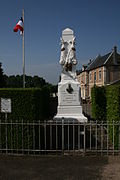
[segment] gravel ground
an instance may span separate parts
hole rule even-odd
[[[115,180],[119,180],[120,178],[120,156],[101,156],[103,157],[97,156],[87,156],[83,157],[79,156],[30,156],[15,157],[17,156],[0,156],[0,180],[55,180],[87,180],[96,180],[100,179],[105,180],[111,179]]]

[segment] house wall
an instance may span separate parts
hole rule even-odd
[[[102,86],[105,85],[106,81],[106,77],[105,79],[106,75],[106,70],[104,66],[102,67],[100,67],[96,69],[89,71],[89,97],[91,97],[91,90],[94,85],[98,86]]]
[[[107,67],[107,75],[108,79],[107,83],[109,84],[116,81],[120,79],[120,66],[109,66],[111,67]]]
[[[88,97],[88,93],[89,79],[88,72],[86,71],[84,71],[78,75],[77,78],[81,86],[81,97],[82,99],[86,99]]]
[[[80,73],[77,77],[79,82],[80,82],[81,88],[81,98],[84,99],[88,98],[89,96],[91,99],[91,90],[94,85],[101,86],[107,85],[106,84],[106,67],[102,66],[104,67],[100,67],[94,70],[92,70],[88,72],[89,71],[84,71]]]
[[[120,80],[120,55],[118,54],[115,56],[110,56],[108,60],[106,61],[105,62],[105,66],[99,67],[95,69],[91,70],[88,71],[84,69],[78,76],[78,81],[80,82],[81,88],[81,95],[82,99],[92,98],[91,97],[91,90],[94,85],[98,86],[102,86],[114,83],[119,80]]]

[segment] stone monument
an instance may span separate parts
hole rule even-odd
[[[76,52],[75,45],[75,37],[73,32],[71,29],[67,28],[68,29],[63,30],[62,34],[61,43],[61,52],[59,64],[60,63],[62,67],[61,77],[61,81],[58,84],[58,101],[57,114],[54,118],[54,120],[59,121],[64,120],[69,120],[83,122],[87,122],[87,118],[82,114],[81,97],[80,92],[80,85],[76,77],[76,63],[77,65],[76,55],[75,50]]]

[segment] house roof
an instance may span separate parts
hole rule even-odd
[[[112,53],[109,53],[103,56],[98,55],[88,66],[86,69],[87,70],[91,70],[102,66],[107,62],[107,58],[108,60],[110,55],[111,57]]]
[[[116,80],[110,83],[110,85],[112,85],[117,84],[115,85],[120,84],[120,79],[119,79],[117,80]]]

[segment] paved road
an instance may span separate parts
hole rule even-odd
[[[106,180],[111,179],[115,180],[119,180],[120,178],[120,156],[108,156],[110,157],[105,156],[101,157],[99,156],[94,157],[90,156],[86,157],[76,156],[50,156],[28,157],[22,156],[24,157],[6,156],[0,156],[0,180],[95,180],[99,179]]]

